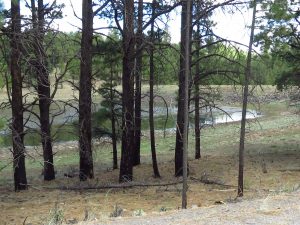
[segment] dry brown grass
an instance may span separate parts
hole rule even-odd
[[[158,212],[161,210],[173,210],[179,208],[181,203],[180,184],[166,187],[159,187],[120,189],[113,189],[86,191],[85,190],[75,191],[63,191],[58,189],[50,190],[43,187],[59,187],[64,186],[75,187],[87,185],[79,182],[77,177],[73,178],[58,177],[57,181],[47,182],[43,182],[37,178],[30,181],[31,186],[27,192],[15,193],[9,188],[4,186],[0,190],[0,209],[1,207],[0,217],[3,224],[21,224],[27,218],[27,223],[36,224],[41,224],[49,219],[49,212],[54,209],[56,204],[61,209],[64,215],[65,221],[72,220],[82,221],[86,216],[86,210],[90,218],[108,218],[116,205],[123,209],[123,216],[132,216],[133,212],[140,209],[147,213],[152,212]],[[298,151],[294,153],[266,155],[264,159],[267,165],[268,173],[263,173],[261,167],[261,160],[257,157],[253,155],[247,156],[246,160],[245,177],[245,198],[254,198],[266,196],[269,192],[291,191],[299,185],[299,181],[300,171],[290,169],[299,166],[300,156]],[[190,161],[190,176],[199,180],[204,173],[212,180],[223,182],[228,185],[232,185],[232,187],[225,187],[221,185],[208,185],[192,180],[189,181],[188,201],[189,205],[206,206],[214,205],[216,201],[232,201],[236,196],[236,191],[234,187],[236,183],[237,172],[237,162],[236,157],[228,156],[205,156],[203,159]],[[177,180],[173,175],[173,162],[166,162],[159,165],[162,176],[161,180],[153,178],[151,165],[147,164],[136,167],[134,171],[135,177],[135,181],[144,183],[173,182]],[[118,170],[113,171],[102,171],[97,173],[95,181],[90,181],[88,185],[92,186],[113,183],[117,183],[118,175]],[[250,148],[255,148],[255,146],[250,146]]]

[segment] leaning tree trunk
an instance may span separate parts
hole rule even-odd
[[[43,151],[44,165],[44,180],[51,180],[55,179],[55,174],[53,160],[52,144],[50,126],[50,106],[51,102],[50,95],[50,88],[49,75],[47,65],[47,58],[43,43],[44,41],[44,16],[45,12],[44,7],[43,0],[38,0],[37,19],[36,16],[36,12],[35,1],[31,0],[32,14],[32,19],[34,34],[33,42],[35,58],[35,70],[37,78],[37,88],[39,100],[40,121],[41,131],[41,135]]]
[[[176,131],[176,135],[175,158],[175,176],[182,176],[183,174],[183,147],[184,125],[184,114],[185,90],[185,68],[186,60],[190,60],[185,58],[186,44],[185,46],[187,36],[186,35],[187,31],[190,35],[190,32],[186,29],[190,29],[190,27],[189,23],[192,23],[187,21],[186,15],[187,11],[187,1],[183,1],[182,3],[181,24],[181,29],[180,60],[180,65],[179,80],[178,101],[177,124]]]
[[[92,11],[93,4],[93,0],[82,0],[82,27],[81,50],[80,77],[79,102],[79,140],[80,162],[80,172],[79,177],[81,181],[94,177],[93,164],[92,150],[91,141],[91,90],[92,86],[91,82],[92,70],[92,49],[93,27],[93,9]]]
[[[21,28],[20,5],[20,1],[11,0],[11,5],[12,27],[12,34],[10,35],[11,55],[10,64],[12,83],[12,97],[11,101],[12,113],[12,132],[13,154],[14,181],[15,191],[18,191],[27,189],[27,182],[25,164],[25,150],[23,140],[24,135],[23,114],[22,90],[21,61],[21,54],[20,50],[21,46]]]
[[[154,19],[151,24],[150,49],[150,58],[149,67],[150,72],[149,87],[150,91],[149,104],[149,115],[150,133],[151,147],[152,163],[153,167],[154,177],[160,177],[159,171],[158,168],[156,154],[155,143],[154,122],[154,112],[153,107],[154,93],[153,89],[154,89],[154,42]],[[154,18],[156,5],[156,0],[152,0],[152,18]]]
[[[133,156],[134,134],[134,70],[134,64],[135,54],[134,45],[135,47],[134,38],[134,1],[124,1],[124,9],[123,32],[123,65],[122,88],[123,92],[122,99],[122,140],[121,159],[119,179],[120,182],[124,182],[131,181],[133,177],[133,161],[132,154]]]
[[[143,35],[143,28],[142,30],[143,22],[143,0],[139,0],[138,3],[138,19],[137,24],[136,45],[136,50],[137,50],[136,54],[135,85],[135,120],[134,127],[135,125],[134,138],[133,160],[133,165],[139,165],[140,163],[140,154],[141,132],[141,89],[142,67],[142,59],[143,53],[142,49]]]
[[[200,56],[200,46],[201,42],[200,31],[200,25],[198,22],[197,27],[197,31],[195,43],[196,52],[195,53],[196,60],[195,71],[195,84],[194,82],[195,88],[194,98],[195,110],[195,116],[194,120],[195,126],[195,159],[200,159],[201,157],[201,147],[200,142],[201,144],[200,129],[201,126],[200,121],[200,109],[199,105],[200,95],[199,91],[200,71],[200,64],[199,60]]]
[[[243,99],[242,117],[241,124],[240,140],[239,151],[239,163],[238,184],[238,197],[242,197],[243,195],[243,182],[244,178],[243,174],[244,170],[244,151],[245,133],[246,117],[248,98],[248,90],[249,82],[251,74],[251,58],[252,48],[254,36],[255,21],[256,11],[256,0],[254,0],[253,12],[251,30],[249,45],[248,49],[247,62],[245,70],[245,75]]]

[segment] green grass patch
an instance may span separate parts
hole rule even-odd
[[[66,141],[77,140],[78,138],[77,132],[76,130],[76,126],[72,124],[67,124],[63,126],[53,125],[51,131],[55,141],[58,142],[62,142]],[[24,137],[24,142],[25,146],[36,146],[41,145],[41,137],[38,129],[31,129],[26,132],[26,133]],[[12,139],[11,134],[7,134],[5,135],[1,135],[0,138],[0,147],[5,147],[12,146]]]
[[[281,114],[279,113],[286,112],[288,109],[288,102],[284,101],[282,102],[273,102],[265,104],[262,104],[260,108],[261,112],[266,116],[264,117],[268,117],[277,116]]]
[[[166,129],[170,128],[174,128],[176,124],[176,121],[174,117],[165,118],[167,117],[165,116],[156,116],[154,120],[154,126],[156,130],[162,130],[166,128]],[[149,118],[147,117],[142,119],[141,126],[142,130],[148,130],[150,129],[149,122]]]
[[[0,130],[3,130],[6,126],[6,121],[4,119],[0,118]]]

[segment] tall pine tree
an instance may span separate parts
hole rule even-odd
[[[79,138],[80,172],[79,177],[82,182],[88,178],[94,178],[93,161],[92,150],[91,137],[91,105],[92,75],[92,50],[93,28],[93,0],[82,0],[82,27],[81,50],[80,75],[79,102]]]
[[[10,44],[11,48],[10,65],[12,85],[12,96],[11,100],[12,114],[12,126],[11,124],[12,132],[13,154],[14,182],[15,191],[23,190],[27,189],[27,182],[25,164],[24,132],[23,115],[23,105],[22,86],[21,63],[21,27],[20,4],[20,0],[11,0],[11,25]]]

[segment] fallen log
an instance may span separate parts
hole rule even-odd
[[[96,186],[76,186],[78,187],[70,186],[50,187],[45,187],[46,189],[59,190],[72,191],[91,190],[111,189],[121,189],[139,187],[153,187],[170,186],[180,184],[183,182],[181,181],[175,181],[177,182],[161,183],[150,184],[148,183],[141,183],[131,182],[119,184],[98,185]]]

